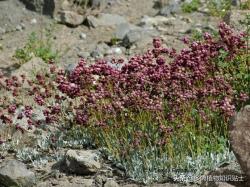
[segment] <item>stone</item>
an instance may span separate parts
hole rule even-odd
[[[93,184],[94,181],[91,179],[84,179],[78,180],[77,178],[75,181],[73,177],[73,180],[70,181],[66,180],[53,180],[42,182],[36,185],[38,186],[35,187],[48,187],[52,186],[65,187],[91,187],[95,186]]]
[[[5,161],[2,165],[0,169],[0,186],[6,187],[15,186],[29,187],[33,186],[36,182],[35,175],[34,173],[28,170],[24,163],[21,162],[16,160],[8,160],[10,161]]]
[[[69,64],[65,65],[65,72],[68,74],[72,73],[75,68],[76,68],[77,64],[76,63],[74,64]]]
[[[58,3],[58,0],[57,1],[55,0],[21,0],[25,5],[27,9],[38,12],[39,13],[43,13],[41,14],[53,16],[54,11],[55,7],[55,4]]]
[[[173,21],[176,19],[172,17],[169,18],[164,16],[158,16],[160,15],[153,17],[145,16],[142,18],[139,24],[141,26],[156,26],[160,24],[162,24],[169,25],[171,21]]]
[[[115,47],[113,48],[109,48],[111,49],[107,50],[105,54],[107,55],[111,55],[115,54],[120,55],[123,53],[122,49],[119,47]]]
[[[250,105],[248,105],[244,107],[235,115],[232,125],[230,125],[229,130],[229,138],[232,149],[240,165],[242,170],[245,174],[246,175],[246,179],[250,185],[250,135]]]
[[[104,187],[119,187],[119,184],[115,181],[111,179],[107,180],[107,181],[104,185]]]
[[[238,30],[244,30],[246,29],[246,25],[243,25],[239,23],[244,20],[245,20],[247,14],[249,14],[249,10],[231,10],[229,24],[233,27]]]
[[[96,8],[100,9],[105,7],[107,4],[107,0],[90,0],[90,4],[91,8]]]
[[[100,162],[98,153],[96,151],[88,150],[68,150],[65,155],[65,163],[67,168],[69,172],[81,175],[87,175],[95,173],[101,168],[101,164]]]
[[[88,36],[84,33],[80,33],[80,36],[79,34],[80,39],[86,39],[87,37]]]
[[[244,176],[241,170],[239,165],[236,161],[232,161],[232,162],[225,164],[222,166],[213,171],[208,172],[208,173],[200,178],[201,182],[200,186],[203,187],[218,186],[222,187],[225,186],[238,186],[236,185],[244,186],[245,184],[245,182],[240,180],[241,177],[244,181]],[[224,180],[226,181],[223,181],[223,179],[219,179],[220,176],[232,176],[232,178],[225,179]],[[214,179],[216,180],[208,180],[208,177],[211,177],[209,176],[214,177],[218,177]],[[233,179],[233,177],[237,178],[239,180]]]
[[[37,72],[45,69],[49,66],[40,58],[38,57],[33,57],[31,60],[21,65],[20,68],[15,71],[12,72],[12,75],[19,75],[23,74],[27,76],[28,77],[30,77],[33,72]]]
[[[123,40],[123,45],[127,47],[130,46],[135,43],[141,42],[143,44],[147,43],[150,40],[152,40],[152,38],[157,36],[160,34],[154,29],[148,29],[141,28],[133,30],[132,30],[127,33]]]
[[[120,40],[124,39],[124,38],[126,35],[130,30],[135,30],[133,29],[140,28],[136,26],[128,23],[122,23],[120,24],[116,27],[116,32],[115,30],[114,36],[116,39],[120,39]]]
[[[76,27],[81,24],[82,24],[85,18],[84,16],[72,11],[63,10],[58,13],[58,18],[57,16],[56,20],[61,23],[72,27]]]
[[[22,31],[22,26],[21,25],[17,25],[16,27],[16,31]]]
[[[110,48],[107,44],[102,42],[103,43],[99,43],[94,50],[90,53],[91,57],[96,58],[103,58],[104,54],[106,54],[106,53]]]
[[[78,57],[80,57],[86,59],[89,57],[90,57],[90,53],[86,51],[80,51],[77,53]]]
[[[160,10],[159,15],[166,16],[171,16],[173,14],[179,13],[181,12],[181,8],[180,6],[181,2],[178,0],[172,0],[167,4],[169,5],[165,6]]]
[[[0,34],[5,34],[6,33],[6,29],[5,29],[1,27],[0,28]]]
[[[94,180],[92,179],[83,179],[79,178],[81,179],[77,178],[73,178],[70,182],[73,184],[74,184],[80,187],[92,187],[94,183]]]
[[[235,187],[235,185],[232,185],[226,182],[210,181],[212,182],[209,182],[205,185],[201,185],[201,187]]]
[[[103,13],[99,14],[97,17],[90,15],[91,16],[87,16],[87,21],[88,25],[95,28],[96,27],[101,26],[105,27],[116,26],[123,23],[127,23],[127,20],[122,16],[115,14],[108,14]]]
[[[106,176],[101,175],[97,175],[95,178],[95,182],[99,185],[97,186],[103,186],[103,185],[107,180]]]
[[[94,50],[90,53],[90,56],[96,59],[99,58],[103,58],[104,57],[103,53],[102,53],[96,49]]]
[[[34,18],[29,22],[32,24],[36,24],[37,22],[38,21]]]
[[[231,5],[235,6],[239,6],[241,3],[241,1],[239,0],[231,0]]]
[[[139,185],[135,184],[124,184],[126,185],[122,185],[122,187],[139,187]]]

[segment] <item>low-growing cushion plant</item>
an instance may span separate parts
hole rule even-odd
[[[219,28],[219,37],[214,37],[208,33],[204,33],[204,40],[189,42],[188,38],[183,41],[189,46],[178,53],[174,49],[162,47],[162,42],[160,38],[153,39],[153,48],[148,50],[145,54],[132,56],[127,63],[122,59],[113,59],[111,63],[100,59],[94,64],[89,64],[82,58],[73,70],[67,71],[51,66],[48,72],[37,74],[35,80],[27,80],[26,76],[6,78],[2,76],[0,81],[1,89],[11,93],[13,97],[1,96],[1,103],[0,118],[3,123],[9,125],[14,125],[17,130],[24,131],[23,126],[17,121],[23,118],[27,119],[27,129],[39,128],[45,124],[55,124],[65,136],[65,140],[71,135],[84,139],[81,143],[95,146],[101,149],[106,156],[126,171],[128,177],[136,181],[147,183],[164,180],[170,177],[175,178],[177,174],[173,171],[191,171],[192,180],[206,170],[210,170],[232,159],[232,153],[228,150],[229,145],[227,140],[229,119],[234,115],[236,110],[249,100],[249,57],[247,41],[248,33],[234,31],[224,23],[220,23]],[[36,106],[42,108],[45,121],[34,120]],[[25,103],[24,95],[28,95],[34,99],[35,104],[31,106],[31,102]],[[58,136],[51,136],[53,145],[57,146]]]

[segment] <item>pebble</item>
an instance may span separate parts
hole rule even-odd
[[[22,31],[22,26],[21,25],[17,25],[16,27],[16,31]]]
[[[25,25],[26,24],[22,23],[20,25],[23,31],[25,29]]]
[[[86,39],[87,35],[84,33],[80,33],[79,37],[81,38],[79,39]]]
[[[34,18],[33,18],[30,23],[32,24],[36,24],[37,22],[38,21]]]
[[[6,33],[6,29],[5,29],[1,27],[0,28],[0,34],[5,34]]]

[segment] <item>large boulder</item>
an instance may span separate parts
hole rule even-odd
[[[13,187],[17,186],[24,187],[29,187],[34,186],[34,185],[36,182],[35,176],[33,172],[29,171],[26,166],[22,162],[15,160],[8,160],[10,161],[5,161],[0,168],[0,186],[3,187]]]
[[[87,175],[95,173],[101,168],[101,164],[100,162],[98,153],[94,151],[90,150],[68,150],[65,155],[65,163],[67,168],[70,173],[73,173],[81,175]]]
[[[229,137],[232,148],[235,155],[243,171],[246,175],[246,179],[250,186],[250,105],[247,105],[238,112],[234,119],[233,123],[230,127],[229,132]]]

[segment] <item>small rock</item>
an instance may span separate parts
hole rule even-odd
[[[105,54],[110,55],[114,54],[121,55],[123,52],[121,48],[119,47],[114,47],[116,48],[112,48],[108,50]]]
[[[142,30],[133,30],[129,32],[128,32],[125,37],[124,40],[125,45],[128,45],[134,43],[139,40],[143,37],[141,31]]]
[[[72,183],[78,184],[76,185],[81,185],[81,187],[92,187],[94,183],[94,180],[92,179],[74,179],[73,178]]]
[[[107,44],[102,42],[103,43],[99,43],[94,50],[90,53],[91,57],[96,58],[103,58],[104,54],[108,53],[107,52],[110,48]]]
[[[41,13],[47,15],[52,16],[54,12],[54,9],[57,3],[58,5],[59,1],[61,4],[61,1],[53,0],[48,0],[50,1],[44,0],[22,0],[22,3],[24,3],[27,9]]]
[[[141,26],[156,26],[160,24],[164,24],[168,25],[170,21],[174,21],[176,19],[173,17],[168,18],[164,16],[156,16],[154,17],[144,16],[141,20],[139,24]]]
[[[140,187],[136,184],[126,184],[121,187]]]
[[[230,16],[230,25],[238,30],[244,30],[246,29],[246,25],[244,25],[240,24],[241,21],[245,19],[247,14],[249,14],[249,10],[232,10]]]
[[[229,139],[234,153],[243,171],[246,175],[246,179],[250,186],[250,158],[249,160],[250,152],[250,105],[246,106],[240,110],[235,117],[233,124],[229,127]]]
[[[19,75],[24,74],[29,77],[31,73],[32,72],[36,71],[34,72],[41,71],[43,69],[48,67],[48,66],[41,58],[37,57],[33,57],[31,60],[23,64],[20,68],[15,71],[12,72],[13,75]]]
[[[95,177],[95,181],[98,185],[103,186],[103,185],[107,180],[108,179],[104,176],[102,175],[98,175]]]
[[[87,35],[84,33],[80,33],[79,37],[81,38],[79,39],[86,39]]]
[[[1,27],[0,28],[0,34],[5,34],[6,33],[6,29],[5,29]]]
[[[77,53],[78,57],[80,57],[86,59],[89,57],[90,57],[90,53],[85,51],[81,51]]]
[[[141,29],[137,29],[129,31],[126,35],[123,40],[123,45],[127,47],[127,46],[131,46],[133,44],[137,42],[146,43],[148,42],[142,42],[144,41],[148,41],[152,39],[152,37],[154,37],[158,35],[159,34],[156,30],[152,29],[148,29],[140,28]]]
[[[36,181],[34,173],[28,170],[26,166],[22,162],[15,160],[8,160],[10,161],[5,161],[0,169],[0,186],[4,186],[8,187],[11,186],[15,186],[30,187],[34,185]]]
[[[76,174],[85,175],[96,173],[101,167],[101,162],[100,164],[99,156],[95,151],[87,150],[68,150],[65,155],[65,163],[69,171]]]
[[[180,6],[181,2],[178,0],[171,0],[168,4],[168,5],[164,7],[160,10],[159,15],[166,16],[171,16],[173,14],[179,13],[181,12],[181,8]]]
[[[231,162],[227,164],[216,169],[216,170],[208,172],[208,173],[201,177],[201,182],[200,186],[203,187],[218,186],[222,187],[225,186],[231,186],[231,185],[235,186],[239,185],[240,186],[244,186],[244,182],[240,180],[241,177],[244,181],[244,177],[242,172],[237,162]],[[228,176],[228,179],[225,178],[223,179],[224,176]],[[214,178],[213,180],[208,179],[210,178]],[[229,178],[230,176],[231,178],[231,179]],[[220,177],[222,178],[219,178]]]
[[[116,26],[123,23],[127,23],[127,20],[122,16],[115,14],[106,14],[102,13],[97,17],[91,15],[87,17],[87,21],[88,25],[95,28],[95,27],[102,26],[107,27],[112,26]]]
[[[122,40],[129,31],[136,28],[136,26],[134,26],[128,23],[123,23],[118,25],[114,34],[114,36],[117,40],[118,39]]]
[[[232,0],[231,3],[231,5],[236,6],[238,6],[242,3],[241,2],[240,0]]]
[[[187,23],[192,23],[193,22],[191,18],[187,17],[181,17],[181,20],[186,22]]]
[[[90,56],[96,59],[99,58],[103,58],[104,56],[101,52],[95,49],[96,50],[93,50],[90,54]]]
[[[22,23],[20,25],[23,31],[26,27],[25,25],[26,24]]]
[[[37,184],[36,187],[42,187],[49,186],[48,182],[41,182]]]
[[[110,180],[106,180],[108,181],[104,184],[104,187],[119,187],[119,184],[115,181],[111,179]]]
[[[119,47],[115,47],[117,48],[113,48],[113,51],[114,53],[120,55],[118,54],[122,54],[122,49]]]
[[[38,21],[34,18],[33,18],[30,23],[32,24],[36,24],[37,22]]]
[[[83,16],[72,11],[65,11],[67,10],[59,12],[59,17],[55,19],[59,20],[57,21],[64,24],[65,24],[69,26],[75,27],[83,23],[84,19],[84,16]]]
[[[21,25],[17,25],[16,27],[16,31],[22,31],[22,26]]]
[[[91,8],[95,8],[99,9],[105,7],[107,3],[107,0],[90,0],[90,4]]]
[[[216,30],[216,28],[211,25],[206,25],[205,27],[204,25],[202,29],[206,31],[213,32],[217,31]]]
[[[73,71],[77,65],[78,64],[69,64],[65,65],[65,72],[69,74],[73,72]]]

